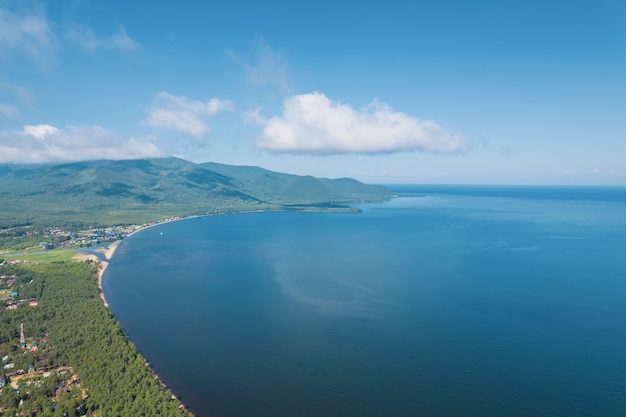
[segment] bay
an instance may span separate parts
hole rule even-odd
[[[129,336],[162,379],[197,416],[215,416],[616,416],[626,412],[626,189],[617,187],[509,187],[395,186],[394,191],[412,196],[361,206],[362,213],[255,213],[190,219],[147,229],[121,242],[105,274],[103,288],[111,309]]]

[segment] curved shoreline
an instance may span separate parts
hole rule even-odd
[[[100,291],[100,296],[104,303],[105,307],[109,308],[108,302],[106,300],[102,285],[104,273],[108,266],[109,262],[97,259],[96,255],[87,255],[86,258],[94,259],[99,262],[100,266],[98,270],[98,287]],[[125,239],[139,232],[152,227],[176,221],[201,216],[193,216],[191,217],[179,218],[164,220],[157,223],[140,226],[127,235]],[[102,255],[109,261],[113,256],[119,245],[123,239],[112,241]]]
[[[110,243],[107,249],[103,254],[107,261],[100,260],[94,255],[86,255],[86,259],[95,259],[100,265],[98,271],[98,286],[101,298],[106,308],[111,310],[105,297],[102,285],[104,272],[105,272],[109,264],[108,260],[110,260],[123,240],[139,232],[152,227],[181,220],[185,220],[203,217],[215,216],[233,214],[231,215],[241,214],[275,212],[290,211],[288,210],[252,210],[250,211],[244,211],[229,213],[222,213],[199,215],[184,217],[173,218],[157,222],[140,226],[128,234],[125,238],[114,241]],[[144,357],[145,364],[163,388],[172,391],[170,387],[164,382],[156,372],[147,359]],[[194,415],[184,403],[172,392],[172,399],[176,399],[179,403],[179,408],[184,408],[189,414]],[[316,210],[312,212],[325,212]],[[298,212],[308,212],[298,210]],[[130,340],[127,335],[128,340]]]
[[[110,260],[113,256],[119,245],[123,240],[132,236],[141,231],[157,226],[178,221],[218,215],[253,213],[266,212],[272,212],[275,210],[266,210],[256,211],[252,210],[250,211],[245,211],[229,213],[220,213],[212,214],[194,215],[186,217],[175,217],[155,222],[152,224],[146,224],[136,227],[133,231],[129,233],[122,239],[116,240],[110,243],[107,249],[103,254],[106,259]],[[100,260],[94,255],[80,255],[76,258],[91,259],[100,263],[100,267],[98,273],[98,286],[100,290],[100,295],[106,307],[109,307],[103,292],[102,283],[104,273],[109,264],[107,261]]]
[[[102,285],[103,277],[104,273],[110,262],[100,260],[94,255],[84,255],[83,259],[90,259],[99,262],[98,275],[98,286],[101,298],[105,307],[110,310],[108,303],[105,297]],[[172,398],[179,402],[179,408],[184,409],[192,416],[194,415],[182,401],[173,393],[171,389],[160,377],[144,356],[140,353],[145,363],[145,365],[150,371],[163,389],[168,390],[172,393]],[[121,243],[124,239],[120,239],[110,243],[107,249],[103,254],[106,259],[110,260]],[[145,229],[166,223],[187,219],[192,217],[178,219],[168,220],[138,228],[126,236],[127,238]],[[121,328],[121,323],[116,319],[115,319],[118,323]],[[126,335],[126,336],[130,343],[130,338]],[[193,216],[197,218],[201,216]]]

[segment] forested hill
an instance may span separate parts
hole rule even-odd
[[[214,163],[196,164],[175,158],[114,161],[104,160],[42,165],[0,165],[0,229],[22,225],[53,225],[72,226],[138,223],[175,216],[203,215],[209,213],[255,210],[346,210],[349,203],[379,201],[389,198],[391,193],[386,187],[365,184],[346,178],[332,180],[274,172],[257,167],[233,166]]]

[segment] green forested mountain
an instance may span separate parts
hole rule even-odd
[[[113,161],[104,160],[42,165],[0,165],[0,228],[31,224],[37,225],[83,226],[88,224],[106,225],[143,222],[167,217],[197,215],[218,212],[253,210],[347,209],[344,205],[357,202],[378,201],[389,197],[390,191],[381,186],[366,185],[352,179],[320,179],[309,176],[299,176],[269,171],[258,167],[232,166],[214,163],[196,164],[176,158]]]

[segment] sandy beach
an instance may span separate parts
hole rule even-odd
[[[90,260],[95,263],[99,263],[98,276],[98,286],[100,290],[100,296],[104,303],[105,307],[109,307],[103,292],[102,283],[103,275],[105,271],[109,264],[107,261],[103,261],[99,260],[97,256],[93,254],[87,254],[79,253],[72,258],[84,261]],[[121,242],[121,240],[117,240],[109,244],[108,248],[103,252],[104,256],[107,260],[110,260],[118,246]]]
[[[100,261],[100,267],[98,271],[98,286],[100,290],[100,295],[105,307],[109,307],[103,292],[102,283],[103,275],[105,271],[109,264],[107,261]],[[109,244],[108,249],[104,253],[105,259],[110,260],[121,242],[121,240],[117,240]]]
[[[109,307],[103,292],[102,283],[103,274],[108,266],[108,262],[104,261],[100,261],[100,266],[98,272],[98,286],[100,290],[100,296],[103,301],[104,305],[108,308]]]
[[[105,258],[107,259],[111,259],[118,246],[121,242],[121,240],[117,240],[112,243],[109,244],[108,248],[104,253]]]

